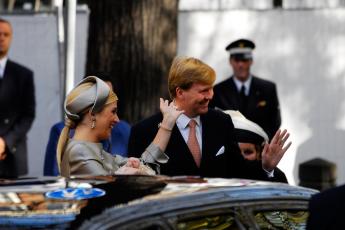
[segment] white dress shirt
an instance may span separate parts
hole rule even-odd
[[[0,78],[3,78],[6,65],[8,57],[6,55],[4,58],[0,59]]]
[[[249,94],[250,87],[252,79],[252,78],[251,74],[248,79],[244,82],[240,81],[235,77],[233,77],[234,82],[236,86],[238,92],[242,91],[241,90],[242,85],[246,86],[245,87],[245,95],[248,96]]]
[[[200,118],[200,116],[194,117],[195,118],[190,118],[184,114],[181,114],[176,121],[176,124],[185,142],[187,143],[190,129],[188,125],[190,120],[193,119],[195,120],[197,124],[196,127],[196,135],[200,149],[201,154],[202,152],[202,126]]]

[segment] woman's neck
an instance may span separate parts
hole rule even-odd
[[[100,142],[100,141],[95,134],[95,131],[89,127],[85,125],[81,124],[77,126],[75,130],[75,135],[74,133],[73,139],[78,140],[92,142],[96,143]]]

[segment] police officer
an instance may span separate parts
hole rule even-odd
[[[259,78],[251,74],[250,69],[253,63],[253,50],[256,48],[254,42],[246,39],[240,39],[231,43],[225,48],[230,54],[229,63],[233,70],[233,75],[229,78],[218,84],[214,88],[214,97],[210,104],[211,107],[216,107],[225,110],[239,110],[245,117],[261,126],[271,139],[280,126],[281,124],[281,118],[276,86],[273,82]]]

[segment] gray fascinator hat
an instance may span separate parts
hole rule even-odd
[[[94,114],[101,111],[109,96],[112,92],[110,88],[104,81],[100,79],[95,76],[88,76],[78,83],[76,87],[70,92],[66,98],[64,105],[64,109],[67,117],[72,120],[80,120],[80,114],[84,112],[86,109],[90,108],[91,114]]]

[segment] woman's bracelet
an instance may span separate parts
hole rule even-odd
[[[158,126],[158,128],[160,128],[167,131],[171,132],[173,130],[171,129],[170,129],[162,125],[162,123],[159,123]]]

